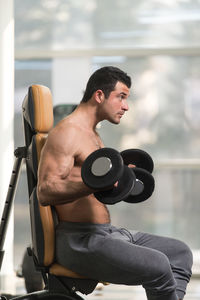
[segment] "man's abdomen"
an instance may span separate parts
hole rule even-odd
[[[100,224],[109,223],[110,221],[110,216],[106,206],[98,201],[92,194],[88,197],[81,198],[79,199],[74,201],[67,204],[56,206],[56,210],[60,221],[75,222],[80,222],[89,223]]]

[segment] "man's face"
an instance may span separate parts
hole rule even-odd
[[[129,97],[130,93],[130,89],[123,83],[118,81],[116,84],[115,89],[110,93],[109,97],[104,99],[103,106],[103,110],[105,115],[105,119],[109,121],[114,124],[119,124],[121,119],[124,114],[129,108],[127,102],[127,98]]]

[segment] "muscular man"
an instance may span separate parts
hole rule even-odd
[[[93,191],[84,184],[81,178],[81,167],[88,154],[104,146],[96,130],[97,124],[103,120],[107,120],[115,124],[119,124],[122,117],[128,110],[127,100],[130,94],[131,80],[127,74],[115,67],[103,67],[97,71],[89,78],[83,98],[75,111],[65,118],[50,132],[41,156],[38,175],[38,197],[41,205],[51,205],[55,206],[59,220],[59,224],[56,230],[56,258],[58,262],[66,267],[87,277],[116,284],[139,285],[144,286],[148,300],[172,300],[183,299],[191,275],[192,257],[191,251],[185,243],[177,240],[135,231],[130,231],[123,228],[117,228],[111,225],[108,209],[94,197]]]

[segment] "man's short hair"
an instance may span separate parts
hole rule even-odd
[[[99,89],[102,90],[106,98],[108,98],[110,94],[110,92],[114,90],[115,86],[118,81],[124,83],[129,89],[131,86],[131,78],[123,71],[116,67],[111,66],[107,66],[99,69],[92,74],[87,83],[85,92],[81,101],[82,102],[87,102],[92,97],[93,93]]]

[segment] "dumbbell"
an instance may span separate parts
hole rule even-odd
[[[118,202],[122,201],[128,197],[132,190],[136,181],[136,178],[134,173],[129,167],[125,165],[122,158],[120,154],[117,150],[110,148],[102,148],[91,153],[86,159],[83,164],[81,169],[81,173],[82,179],[85,184],[92,189],[97,190],[94,194],[97,199],[101,202],[105,204],[114,204]],[[118,182],[117,186],[113,185]]]
[[[150,155],[146,152],[142,150],[138,149],[127,149],[129,150],[125,150],[120,153],[123,159],[125,165],[133,164],[137,167],[131,168],[134,173],[136,177],[136,181],[134,187],[129,195],[124,201],[130,203],[138,203],[147,200],[152,194],[154,190],[155,186],[155,182],[153,177],[151,174],[154,168],[154,164],[152,159]]]

